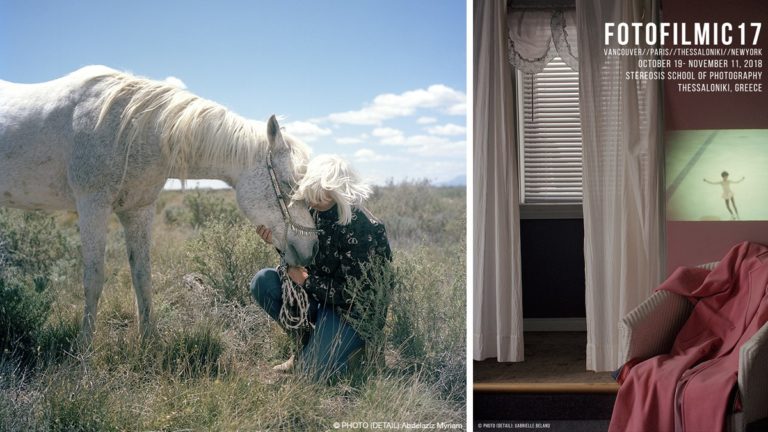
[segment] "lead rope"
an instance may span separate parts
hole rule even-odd
[[[287,274],[287,266],[282,262],[277,268],[278,273],[281,280],[282,294],[283,303],[279,315],[280,322],[285,328],[290,329],[315,328],[309,319],[309,296],[305,290],[296,286]]]
[[[279,321],[285,328],[295,330],[316,327],[309,321],[309,297],[306,291],[302,287],[297,287],[287,274],[288,266],[281,253],[281,264],[276,268],[281,281],[282,295],[283,302],[279,315]],[[290,226],[286,220],[285,240],[284,244],[287,244],[287,233]]]

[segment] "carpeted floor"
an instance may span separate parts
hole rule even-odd
[[[586,332],[530,332],[524,334],[525,346],[525,361],[518,363],[498,363],[495,358],[482,361],[474,361],[474,383],[611,383],[615,382],[608,372],[598,373],[585,371]]]
[[[525,361],[518,363],[498,363],[495,358],[474,363],[474,430],[493,429],[497,431],[539,430],[549,432],[603,432],[607,430],[616,396],[616,385],[609,373],[594,373],[585,370],[586,333],[582,332],[533,332],[525,334]]]

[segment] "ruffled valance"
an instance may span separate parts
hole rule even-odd
[[[558,56],[575,71],[578,71],[578,49],[576,39],[576,17],[575,10],[540,10],[510,9],[507,16],[509,55],[509,61],[515,68],[524,72],[533,73],[540,72],[549,61]]]

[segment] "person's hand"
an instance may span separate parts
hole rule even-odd
[[[267,243],[272,245],[272,233],[269,229],[262,225],[260,225],[256,227],[258,235]]]
[[[289,266],[287,270],[288,275],[293,282],[299,285],[303,285],[307,278],[308,278],[308,274],[306,268],[300,267]]]

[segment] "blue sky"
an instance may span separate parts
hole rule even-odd
[[[193,93],[221,104],[250,119],[265,120],[273,113],[282,117],[282,126],[312,147],[314,154],[333,153],[347,157],[370,182],[381,183],[388,179],[430,179],[439,183],[464,175],[466,167],[466,2],[462,0],[192,1],[78,1],[0,0],[0,79],[28,83],[50,80],[89,64],[101,64],[154,79],[178,79]]]

